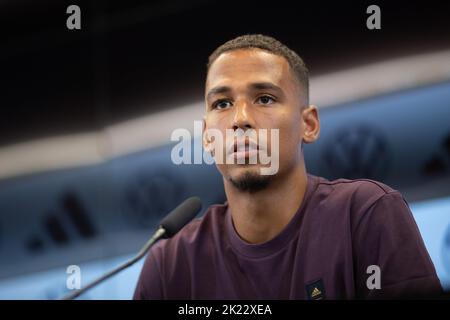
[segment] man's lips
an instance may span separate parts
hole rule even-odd
[[[256,157],[257,155],[258,150],[254,149],[248,150],[248,149],[244,151],[240,151],[234,152],[230,155],[236,159],[240,159],[243,158],[247,159],[249,158]]]
[[[230,148],[228,154],[234,157],[235,158],[249,158],[253,156],[256,156],[260,148],[257,143],[251,140],[246,140],[245,142],[243,141],[235,141],[233,145]]]

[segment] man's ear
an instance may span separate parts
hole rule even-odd
[[[314,105],[310,105],[302,110],[302,123],[303,127],[302,134],[302,140],[307,144],[315,142],[319,138],[320,132],[320,123],[318,113],[318,108]]]

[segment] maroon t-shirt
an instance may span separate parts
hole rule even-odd
[[[367,179],[351,180],[341,179],[330,181],[320,177],[308,175],[307,189],[302,204],[288,225],[274,238],[262,244],[249,244],[242,240],[235,230],[227,204],[211,206],[203,217],[191,222],[172,238],[159,241],[149,252],[142,270],[134,295],[134,299],[340,299],[405,297],[416,294],[436,295],[442,290],[433,265],[407,203],[399,192],[381,183]]]

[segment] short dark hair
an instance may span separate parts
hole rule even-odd
[[[287,60],[294,74],[304,90],[307,104],[309,100],[309,72],[302,58],[295,52],[279,41],[272,37],[260,34],[251,34],[240,36],[226,42],[214,50],[214,52],[209,56],[207,66],[208,71],[213,62],[224,52],[242,49],[256,48],[264,50],[276,55],[283,57]]]

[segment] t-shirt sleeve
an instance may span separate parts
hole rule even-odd
[[[164,299],[163,290],[160,271],[154,254],[151,249],[146,258],[139,277],[135,290],[133,297],[134,300],[160,300]]]
[[[435,297],[442,293],[442,289],[433,264],[422,239],[418,228],[407,203],[399,192],[393,191],[383,195],[361,214],[353,235],[354,265],[354,270],[356,285],[356,297],[362,299],[380,299],[426,297]]]

